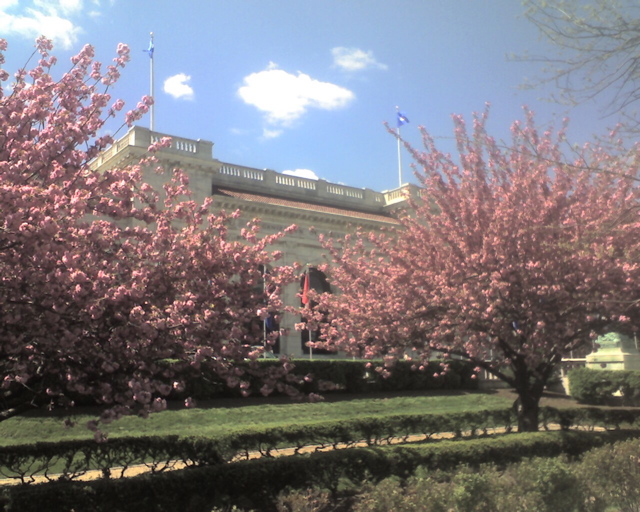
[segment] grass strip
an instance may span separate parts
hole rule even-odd
[[[111,437],[159,436],[170,435],[216,437],[230,432],[254,428],[264,429],[286,427],[292,425],[309,425],[320,422],[342,421],[362,417],[380,417],[413,414],[443,414],[510,407],[511,403],[509,399],[497,395],[478,392],[453,392],[423,396],[390,396],[386,398],[372,398],[360,397],[348,400],[313,403],[277,403],[256,404],[248,401],[243,405],[242,399],[216,402],[217,407],[169,410],[153,414],[149,418],[125,417],[105,427],[106,433]],[[83,426],[97,416],[95,410],[85,413],[79,408],[72,411],[72,419],[78,425],[72,429],[64,426],[65,415],[58,414],[35,413],[9,419],[0,423],[0,446],[27,444],[45,440],[52,442],[77,439],[89,439],[94,435]]]

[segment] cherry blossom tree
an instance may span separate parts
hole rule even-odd
[[[109,407],[102,421],[135,411],[145,414],[162,408],[172,388],[182,388],[185,372],[208,366],[231,385],[246,387],[243,376],[260,351],[251,347],[258,342],[248,327],[255,318],[280,307],[280,288],[293,278],[291,268],[280,268],[263,277],[259,270],[279,259],[270,247],[282,234],[260,237],[258,222],[249,222],[238,240],[228,235],[228,225],[239,213],[211,213],[210,201],[199,205],[189,199],[187,175],[176,169],[162,191],[153,190],[142,178],[156,167],[152,152],[163,149],[166,139],[152,146],[150,156],[135,165],[98,173],[90,161],[113,141],[109,135],[100,135],[108,119],[117,117],[124,104],[119,100],[111,103],[109,92],[129,58],[129,48],[120,44],[114,63],[105,69],[93,59],[93,48],[86,46],[73,58],[70,69],[56,80],[52,74],[56,61],[49,40],[38,39],[36,53],[40,61],[29,71],[21,68],[10,85],[8,72],[1,70],[0,115],[0,421],[33,407],[71,405],[74,399],[85,396]],[[125,114],[126,124],[130,125],[146,112],[151,101],[145,97],[136,109]],[[286,371],[276,368],[265,379],[264,393],[269,392]],[[268,287],[258,286],[263,278],[270,279]],[[6,42],[0,40],[0,52],[6,51]]]
[[[463,358],[512,386],[517,393],[518,424],[520,432],[538,429],[538,404],[544,389],[564,356],[592,347],[593,337],[607,329],[634,330],[640,296],[640,224],[638,216],[638,151],[626,152],[623,159],[599,146],[586,145],[572,162],[563,153],[565,130],[539,132],[529,111],[525,121],[512,124],[512,142],[505,148],[486,132],[487,112],[476,116],[471,130],[461,117],[454,116],[458,155],[457,159],[438,150],[433,138],[422,128],[424,151],[409,148],[416,162],[416,172],[421,184],[421,196],[400,219],[401,228],[381,234],[359,232],[342,240],[322,239],[332,262],[324,269],[342,294],[311,297],[318,302],[316,319],[323,330],[323,346],[370,358],[384,358],[383,372],[389,371],[398,358],[412,358],[418,370],[435,354]]]

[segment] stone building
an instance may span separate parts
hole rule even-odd
[[[156,155],[160,164],[167,171],[176,168],[184,170],[189,176],[190,187],[197,202],[213,195],[215,208],[231,211],[238,209],[243,213],[235,226],[239,230],[249,219],[260,218],[263,234],[277,233],[294,223],[299,227],[297,231],[283,238],[276,248],[284,253],[282,264],[289,265],[297,262],[309,271],[310,287],[320,291],[331,291],[324,275],[315,267],[324,262],[323,253],[317,238],[318,233],[332,234],[339,238],[359,227],[365,230],[378,230],[383,227],[392,228],[397,225],[392,215],[393,209],[404,206],[407,194],[417,194],[417,188],[409,185],[390,191],[382,192],[283,174],[272,170],[252,168],[220,161],[213,157],[213,142],[171,136],[173,144]],[[140,127],[133,127],[95,160],[94,165],[103,169],[118,167],[134,163],[146,155],[148,146],[166,135]],[[311,334],[294,330],[294,324],[301,320],[285,313],[280,319],[278,327],[281,334],[276,347],[277,351],[299,357],[311,353],[306,344]],[[284,300],[287,305],[300,305],[300,286],[296,284],[285,289]],[[147,179],[156,189],[161,187],[167,175],[150,174]]]

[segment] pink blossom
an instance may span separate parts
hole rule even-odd
[[[113,105],[112,108],[114,111],[119,112],[123,108],[125,104],[123,100],[122,99],[118,99]]]
[[[416,351],[423,362],[435,355],[462,357],[478,368],[491,360],[488,371],[517,389],[525,404],[537,403],[552,367],[572,351],[589,351],[595,332],[640,321],[640,270],[632,255],[638,253],[640,223],[619,221],[638,209],[640,169],[618,155],[629,154],[615,139],[609,142],[612,148],[590,144],[579,150],[573,163],[565,154],[566,128],[537,130],[532,112],[525,109],[524,120],[513,123],[511,143],[500,143],[487,132],[488,111],[474,115],[471,127],[458,115],[452,117],[459,155],[452,156],[438,149],[435,138],[422,129],[423,152],[407,146],[415,161],[421,194],[408,202],[411,214],[399,218],[400,227],[392,233],[358,231],[339,240],[319,238],[332,263],[327,269],[331,283],[342,293],[317,295],[317,310],[332,320],[321,325],[324,342],[330,347],[373,358],[385,357],[385,363]],[[519,417],[520,429],[537,429],[536,408],[531,407]]]
[[[201,205],[189,200],[188,177],[182,170],[166,175],[166,201],[159,201],[163,193],[144,181],[147,170],[161,167],[153,155],[119,168],[97,171],[93,166],[96,158],[113,140],[101,135],[109,118],[131,125],[152,105],[152,98],[142,98],[138,109],[125,113],[122,100],[112,101],[106,89],[115,83],[129,58],[129,48],[119,44],[115,60],[105,69],[95,60],[93,47],[85,46],[72,60],[73,68],[66,73],[50,70],[56,63],[51,42],[41,37],[37,43],[39,58],[33,69],[19,69],[11,95],[0,95],[0,132],[8,142],[0,146],[0,175],[3,228],[0,232],[1,333],[0,358],[3,362],[2,387],[6,403],[16,403],[19,407],[0,408],[5,418],[27,406],[72,406],[72,397],[82,394],[104,404],[106,413],[89,426],[101,440],[100,425],[134,412],[144,416],[166,407],[162,397],[185,388],[172,368],[157,362],[170,358],[193,371],[207,370],[248,391],[247,381],[233,362],[244,360],[257,339],[250,326],[255,310],[276,311],[282,306],[280,291],[297,278],[290,268],[273,266],[272,247],[284,234],[269,235],[257,241],[260,229],[256,220],[245,227],[256,243],[240,243],[228,237],[229,224],[241,214],[209,211],[210,199]],[[262,265],[273,267],[273,290],[267,297],[254,293],[255,269]],[[277,379],[265,372],[266,388],[277,386]],[[280,367],[277,378],[286,379],[287,368]],[[170,141],[164,138],[156,147],[166,147]],[[7,50],[6,42],[0,39],[0,52]],[[8,73],[0,69],[0,80],[6,80]],[[26,385],[33,393],[20,393]]]

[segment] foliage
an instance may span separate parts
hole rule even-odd
[[[623,372],[616,372],[583,368],[577,368],[569,371],[568,376],[571,396],[580,402],[595,405],[604,405],[611,404],[613,400],[613,395],[620,387],[620,377]]]
[[[453,474],[427,472],[419,468],[415,476],[404,482],[396,477],[387,478],[374,486],[364,486],[358,494],[353,512],[382,512],[388,510],[447,512],[451,510],[467,512],[491,510],[496,512],[496,499],[499,497],[491,484],[495,481],[497,472],[494,466],[483,466],[478,470],[463,466]]]
[[[33,486],[4,487],[6,511],[18,510],[25,512],[46,509],[52,512],[72,509],[136,511],[152,510],[157,511],[181,510],[208,511],[215,507],[229,509],[234,505],[244,510],[274,510],[278,495],[285,491],[315,488],[324,490],[315,496],[320,499],[326,490],[335,498],[347,481],[359,487],[369,481],[373,486],[391,476],[406,482],[419,468],[422,475],[432,475],[442,471],[449,473],[466,464],[471,468],[484,468],[483,464],[493,463],[501,470],[511,464],[533,456],[552,457],[567,453],[575,457],[596,446],[601,446],[625,438],[623,433],[582,432],[543,432],[460,441],[449,441],[413,446],[391,446],[371,448],[356,448],[288,457],[257,459],[123,479],[86,482],[54,482]],[[528,480],[533,475],[546,486],[545,495],[554,497],[556,504],[563,499],[558,493],[570,478],[563,473],[562,467],[541,463],[534,468],[518,473]],[[460,488],[456,494],[457,502],[470,504],[469,496],[482,482],[482,478],[474,478],[468,473],[455,479]],[[543,470],[551,469],[559,479],[557,483],[545,479]],[[532,485],[521,483],[518,492]]]
[[[542,407],[540,410],[541,424],[546,429],[553,425],[557,425],[566,430],[570,428],[578,428],[616,430],[630,427],[637,428],[640,424],[640,411],[635,408],[616,408],[580,407],[558,409],[550,407]]]
[[[511,404],[509,399],[496,394],[472,393],[440,393],[428,396],[417,396],[413,392],[405,395],[358,396],[348,400],[328,400],[324,402],[294,402],[288,397],[277,397],[267,400],[257,397],[204,403],[199,407],[188,409],[169,403],[169,409],[146,419],[134,416],[126,417],[111,425],[105,426],[104,431],[110,439],[118,437],[195,436],[214,438],[234,432],[252,429],[289,428],[293,426],[304,427],[312,424],[394,416],[414,416],[423,411],[439,415],[470,412],[481,410],[507,410]],[[45,414],[35,413],[13,418],[0,424],[0,444],[5,446],[34,443],[46,438],[50,442],[91,439],[92,435],[87,429],[67,428],[59,410]],[[96,416],[94,410],[85,411],[81,407],[67,412],[73,413],[72,420],[80,425]]]
[[[103,422],[133,411],[143,414],[163,408],[171,389],[183,385],[165,361],[171,359],[196,372],[205,364],[230,385],[242,386],[242,373],[235,364],[258,355],[250,346],[256,342],[247,326],[267,307],[280,307],[279,289],[286,272],[273,276],[272,297],[256,291],[261,266],[274,260],[266,250],[281,234],[258,239],[259,226],[253,221],[243,231],[244,243],[227,240],[227,223],[238,214],[208,214],[209,203],[200,206],[189,200],[186,175],[175,169],[161,192],[144,183],[143,173],[155,171],[153,156],[125,167],[99,172],[90,163],[113,139],[101,134],[108,118],[117,116],[124,102],[111,102],[108,91],[129,59],[129,48],[120,44],[114,63],[103,70],[89,45],[71,60],[71,68],[56,81],[50,41],[37,40],[38,63],[30,70],[23,68],[16,73],[14,82],[0,91],[0,331],[1,421],[33,407],[69,406],[84,396],[111,407],[102,417]],[[124,118],[129,125],[146,112],[151,100],[146,98]],[[268,392],[285,372],[282,367],[266,378],[264,392]],[[151,152],[159,151],[171,141],[161,140],[150,147]],[[0,77],[5,83],[10,75],[2,69]],[[6,42],[0,40],[0,51],[6,51]]]
[[[540,512],[571,511],[578,504],[584,500],[580,491],[579,474],[573,471],[566,458],[542,458],[538,457],[509,466],[506,471],[492,482],[492,486],[499,496],[496,505],[492,510],[515,511],[535,510]]]
[[[424,153],[409,147],[417,163],[421,199],[411,202],[411,211],[400,216],[401,229],[381,234],[359,232],[342,240],[321,238],[332,259],[326,269],[332,286],[341,290],[342,294],[313,296],[318,305],[313,321],[323,328],[323,348],[339,348],[367,358],[385,357],[385,366],[377,370],[389,374],[396,360],[409,357],[421,369],[436,351],[447,356],[460,356],[511,385],[518,392],[519,429],[536,429],[539,398],[563,357],[590,344],[594,335],[608,328],[628,329],[638,312],[639,247],[638,190],[634,183],[639,171],[636,156],[625,161],[597,146],[586,146],[574,163],[566,162],[562,152],[564,130],[539,132],[529,111],[524,122],[512,124],[512,143],[505,148],[486,132],[487,112],[474,118],[473,128],[468,130],[461,116],[454,117],[458,154],[457,160],[437,149],[434,139],[423,129]],[[608,169],[595,174],[591,169]]]
[[[305,453],[311,451],[342,450],[358,445],[379,446],[410,442],[436,441],[452,437],[460,439],[512,431],[515,419],[513,411],[506,408],[459,413],[416,415],[396,415],[363,417],[349,420],[316,422],[311,424],[276,427],[248,427],[213,437],[179,435],[120,437],[99,443],[88,440],[38,443],[0,447],[0,475],[24,483],[31,483],[37,476],[49,480],[77,480],[91,470],[100,470],[105,477],[120,478],[133,466],[144,465],[148,470],[156,473],[174,469],[177,461],[187,467],[206,466],[252,458],[258,454],[263,457],[275,457],[287,453]],[[577,428],[593,431],[597,429],[618,430],[622,428],[637,427],[640,422],[640,412],[636,410],[617,410],[586,408],[559,409],[543,408],[541,414],[546,429],[561,425],[564,429]]]
[[[354,512],[374,512],[392,510],[443,512],[454,510],[458,512],[480,512],[490,510],[496,512],[514,512],[534,510],[538,512],[572,511],[583,500],[577,476],[571,469],[568,463],[559,458],[535,458],[511,465],[504,470],[498,470],[495,465],[484,465],[479,468],[461,467],[452,474],[442,474],[417,471],[415,476],[404,482],[394,477],[386,479],[375,486],[361,488]]]
[[[457,360],[447,361],[448,371],[440,376],[441,362],[435,361],[428,363],[422,371],[413,371],[411,362],[399,361],[396,366],[396,370],[390,377],[385,377],[369,368],[370,362],[366,361],[340,360],[290,360],[290,375],[298,377],[297,383],[291,381],[291,386],[306,394],[319,394],[326,396],[336,394],[410,391],[459,390],[475,390],[479,386],[472,366],[463,361]],[[172,393],[172,397],[189,396],[201,400],[240,396],[244,390],[258,395],[263,383],[259,373],[255,378],[248,374],[245,379],[248,384],[247,389],[229,388],[223,379],[213,373],[204,371],[198,378],[186,380],[186,388],[178,393]],[[277,361],[265,359],[257,361],[261,368],[277,368],[281,363]]]
[[[250,458],[256,453],[264,457],[275,457],[279,449],[286,448],[298,454],[310,450],[343,449],[360,443],[372,446],[401,441],[436,439],[443,433],[455,432],[458,437],[473,435],[490,430],[510,430],[513,423],[512,412],[502,409],[461,413],[418,415],[400,415],[361,417],[349,420],[316,422],[306,425],[290,425],[278,427],[247,427],[213,437],[168,435],[161,436],[120,437],[99,443],[88,440],[46,442],[0,447],[0,475],[25,483],[33,482],[36,476],[52,479],[74,480],[80,478],[90,470],[101,470],[105,476],[118,478],[134,465],[146,465],[152,472],[161,472],[173,468],[176,460],[188,467],[215,464]]]
[[[640,371],[602,370],[583,368],[578,368],[570,371],[568,375],[572,397],[583,403],[595,405],[615,405],[636,406],[640,405]]]
[[[631,511],[640,511],[640,443],[635,439],[600,448],[587,453],[577,469],[577,474],[581,475],[590,502],[595,510],[604,510],[604,505],[619,507],[620,510]]]
[[[304,491],[280,495],[277,499],[276,508],[278,512],[330,512],[333,508],[330,493],[321,489],[308,489]]]

